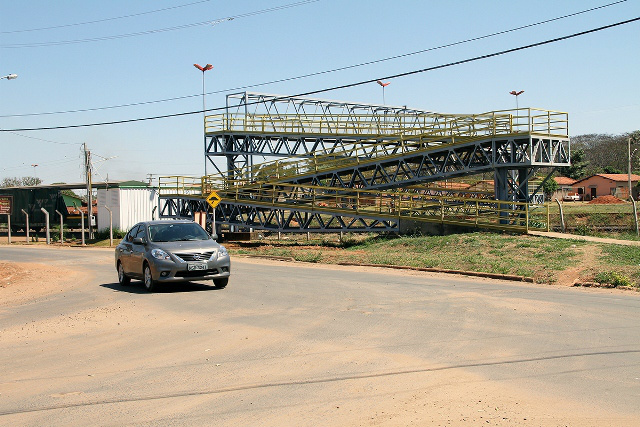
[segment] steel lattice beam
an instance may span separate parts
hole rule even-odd
[[[365,230],[395,230],[398,226],[386,217],[368,217],[361,212],[349,212],[348,207],[335,204],[342,212],[309,210],[304,205],[310,201],[332,194],[347,197],[353,189],[377,190],[402,189],[408,193],[428,198],[430,192],[406,188],[435,181],[494,171],[495,193],[499,200],[511,202],[520,209],[522,205],[514,202],[529,202],[529,178],[542,167],[553,168],[571,165],[567,113],[528,109],[486,113],[475,115],[448,115],[398,107],[394,107],[252,93],[247,92],[227,96],[227,112],[223,115],[207,117],[205,121],[205,157],[226,180],[220,185],[203,182],[202,189],[220,188],[223,200],[217,211],[219,223],[284,231]],[[160,213],[165,217],[184,217],[209,208],[200,201],[168,197]],[[451,217],[468,215],[469,206],[464,202],[444,206],[441,201],[439,208],[442,222],[446,213]],[[434,207],[430,205],[407,215],[433,220]],[[281,157],[286,159],[268,163],[253,164],[256,157],[265,158]],[[504,223],[521,221],[520,214],[506,213]],[[242,197],[228,197],[223,194],[230,189],[242,189]],[[263,192],[267,187],[275,192],[269,206]],[[216,165],[215,158],[226,158],[226,168]],[[475,219],[482,217],[476,204]],[[289,205],[278,206],[283,198]]]
[[[317,186],[376,189],[388,189],[485,172],[500,169],[519,169],[523,168],[534,170],[542,166],[553,167],[569,165],[568,151],[563,146],[567,141],[536,138],[514,139],[477,141],[463,144],[431,148],[389,157],[364,159],[340,168],[273,180],[278,183],[311,184]],[[554,158],[547,162],[540,160],[541,145],[553,148]]]

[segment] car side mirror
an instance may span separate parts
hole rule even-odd
[[[215,233],[211,234],[211,237],[212,239],[217,241],[218,237],[219,236]]]
[[[136,244],[145,244],[144,239],[140,237],[137,237],[133,239],[133,243]]]

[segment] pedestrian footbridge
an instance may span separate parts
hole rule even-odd
[[[539,206],[540,186],[529,185],[540,169],[550,170],[569,165],[570,152],[567,113],[527,108],[472,114],[445,114],[394,107],[343,103],[332,101],[245,93],[229,97],[226,113],[205,117],[205,162],[216,172],[200,177],[160,177],[161,217],[192,217],[197,212],[214,213],[204,199],[215,190],[222,200],[215,210],[215,222],[242,229],[248,228],[290,232],[381,231],[398,231],[401,221],[423,221],[471,227],[509,229],[516,231],[546,227],[545,210]],[[440,184],[448,179],[491,173],[494,183],[491,197],[481,192],[449,190]]]

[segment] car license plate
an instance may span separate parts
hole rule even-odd
[[[188,271],[192,271],[207,270],[208,267],[206,263],[188,263],[187,266]]]

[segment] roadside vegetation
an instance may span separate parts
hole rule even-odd
[[[280,240],[275,233],[249,242],[223,242],[232,255],[280,257],[301,262],[333,264],[360,264],[417,268],[426,268],[521,276],[539,283],[582,286],[623,287],[640,291],[640,247],[541,237],[537,236],[488,232],[473,232],[442,236],[408,236],[363,234],[347,234],[341,239],[339,234],[310,235],[308,240],[306,234],[283,234]],[[88,246],[108,248],[110,243],[108,230],[101,230],[96,233],[96,239],[85,241]],[[65,231],[65,245],[80,245],[80,239]],[[125,234],[125,230],[114,230],[114,247]],[[45,244],[45,239],[36,235],[31,238],[31,244]],[[16,237],[13,244],[24,244],[23,237]],[[57,233],[52,233],[52,244],[60,244],[57,240]],[[607,232],[603,237],[616,238]]]
[[[563,207],[565,224],[567,231],[573,234],[612,238],[624,240],[640,240],[635,231],[635,224],[633,214],[633,206],[629,201],[616,204],[593,204],[586,202],[563,202]],[[555,231],[561,231],[561,222],[559,209],[556,203],[549,203],[549,217],[551,229]]]
[[[484,232],[476,232],[443,236],[428,236],[384,237],[371,235],[365,236],[349,236],[340,241],[336,235],[332,241],[326,237],[306,241],[306,235],[300,236],[290,235],[280,240],[268,237],[260,241],[226,243],[232,255],[253,255],[283,257],[305,262],[333,264],[350,263],[405,266],[514,275],[533,278],[537,283],[572,285],[577,284],[614,286],[627,286],[637,289],[640,284],[640,248],[524,235],[515,235]]]

